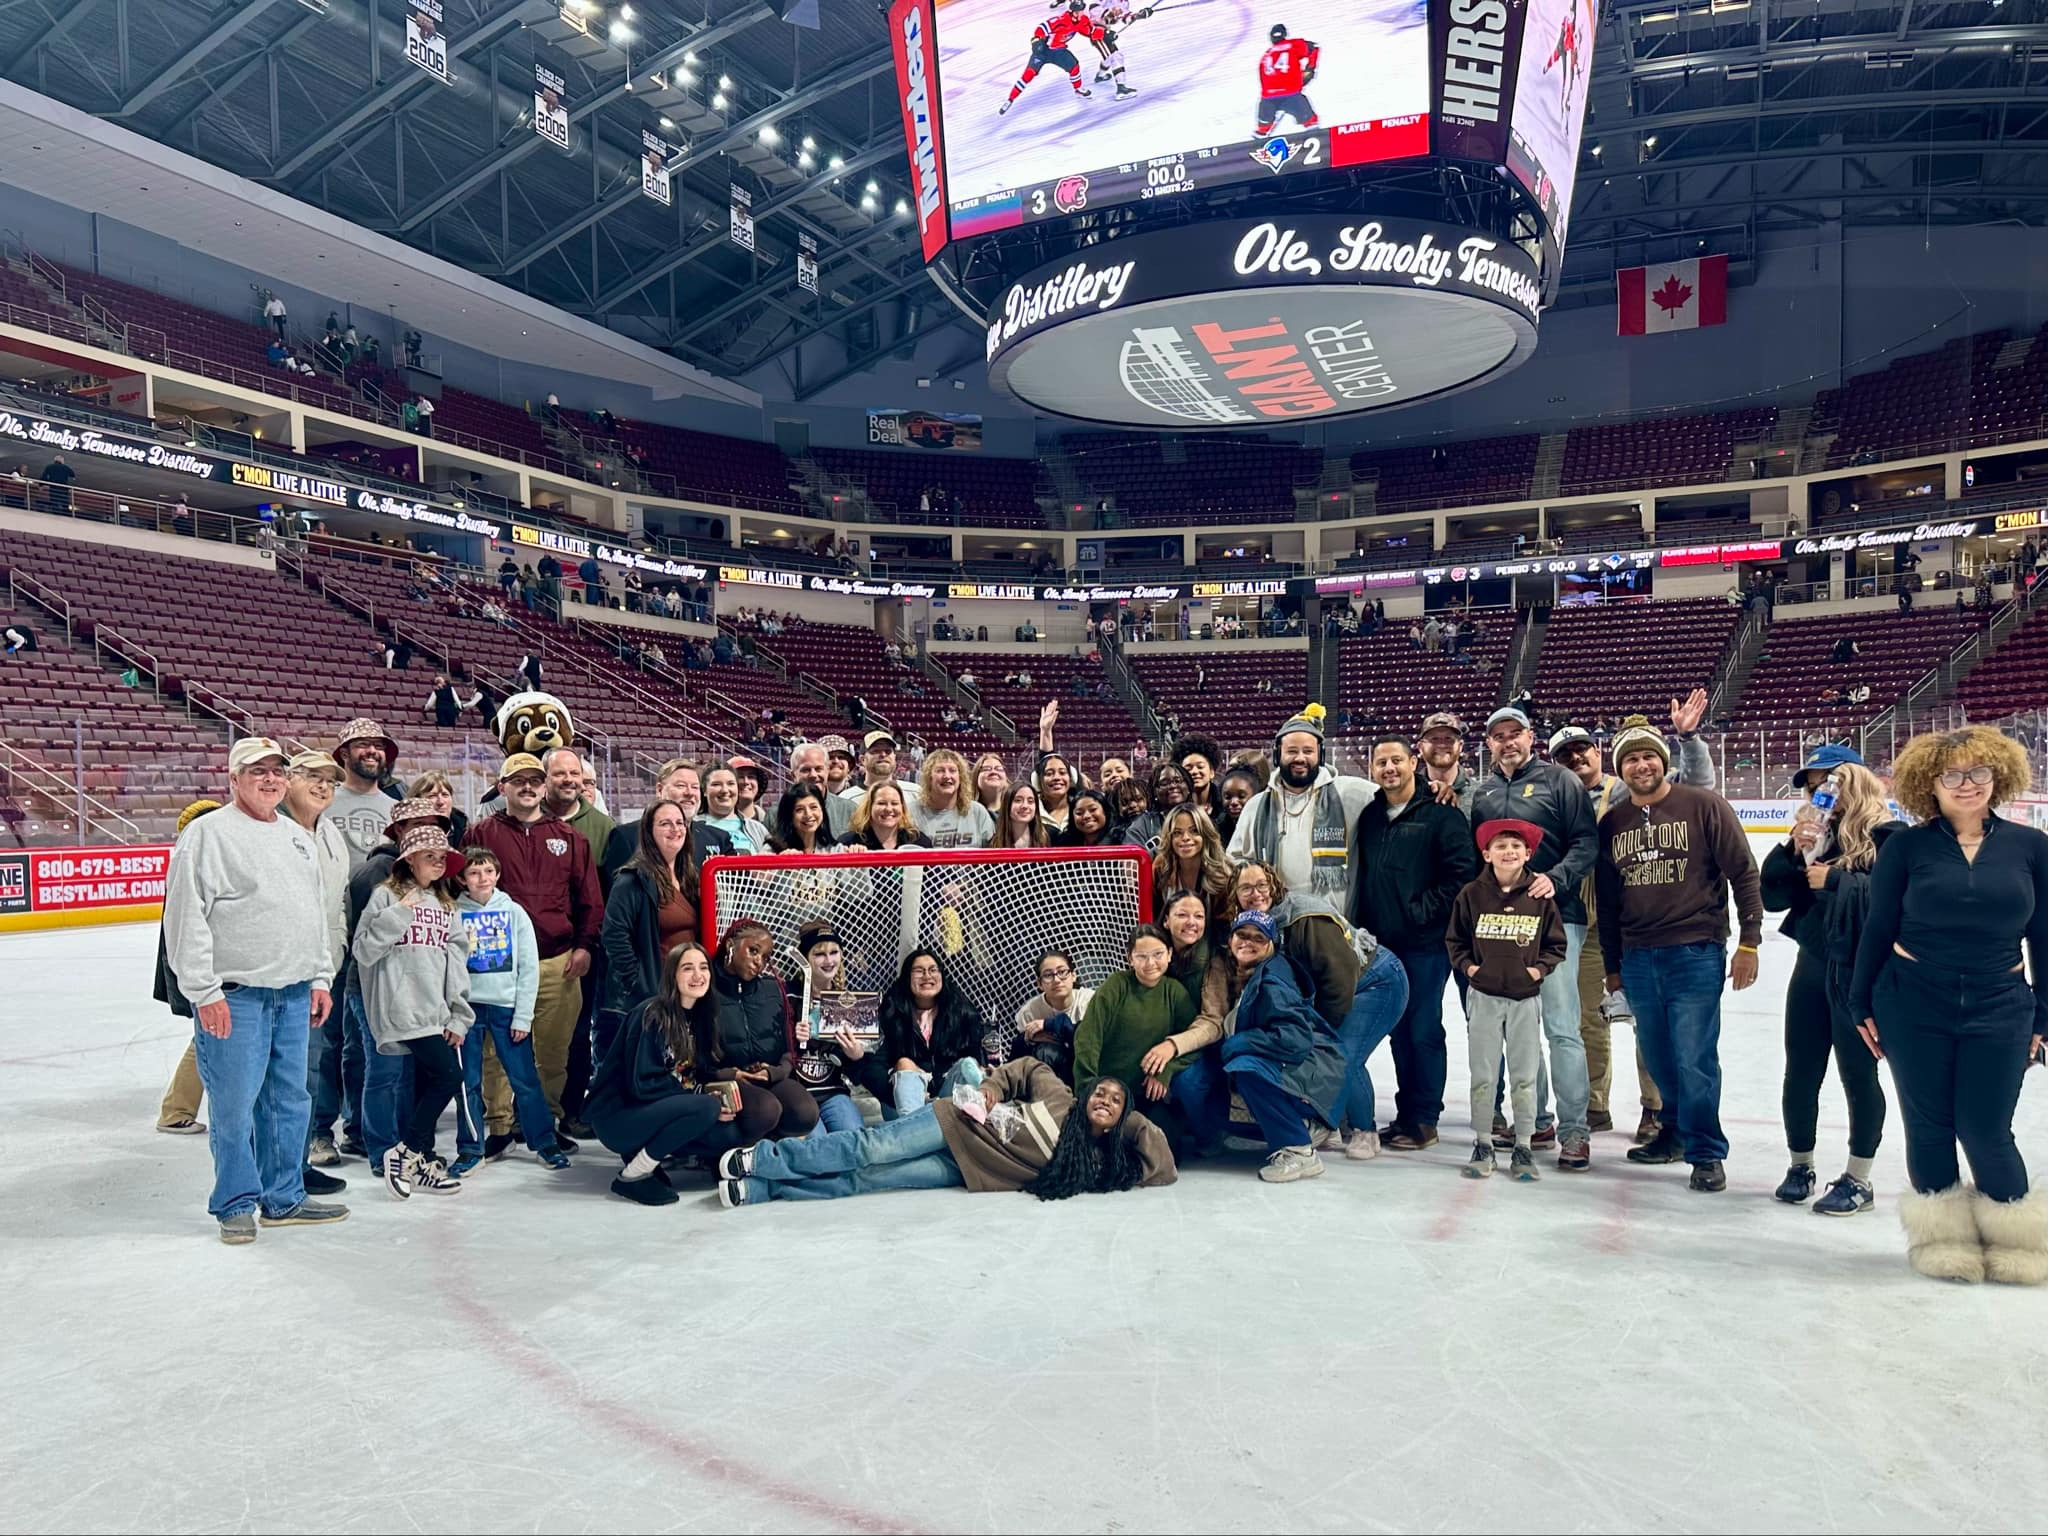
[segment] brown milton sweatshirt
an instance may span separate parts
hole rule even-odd
[[[1532,966],[1548,974],[1568,956],[1567,929],[1555,899],[1532,896],[1528,888],[1532,877],[1525,869],[1514,888],[1504,890],[1490,868],[1462,888],[1454,903],[1446,934],[1446,944],[1455,973],[1462,975],[1475,963],[1480,968],[1470,979],[1471,988],[1490,996],[1512,999],[1535,998],[1542,984],[1527,974]]]
[[[1613,806],[1599,822],[1596,907],[1602,950],[1612,971],[1627,950],[1727,941],[1729,889],[1733,889],[1742,945],[1759,944],[1763,915],[1759,876],[1746,834],[1732,807],[1718,793],[1674,782],[1660,799],[1644,807],[1629,799]]]

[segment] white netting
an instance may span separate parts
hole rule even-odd
[[[1124,343],[1119,358],[1120,377],[1128,393],[1136,400],[1172,417],[1225,424],[1237,424],[1254,420],[1250,412],[1208,388],[1208,376],[1195,362],[1179,330],[1169,327],[1133,329],[1133,339]]]
[[[1130,929],[1150,913],[1150,862],[1143,850],[1119,847],[1002,852],[915,850],[897,854],[846,852],[808,857],[719,857],[706,863],[703,931],[717,936],[743,917],[764,922],[774,934],[787,975],[802,974],[795,946],[800,925],[817,917],[831,920],[843,936],[849,988],[879,992],[894,979],[902,958],[919,945],[933,947],[991,1022],[1008,1019],[1036,991],[1036,961],[1043,949],[1061,947],[1073,957],[1081,986],[1094,987],[1124,964]]]

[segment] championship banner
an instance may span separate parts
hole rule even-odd
[[[755,236],[751,192],[733,182],[730,186],[730,237],[733,243],[750,252],[755,251]]]
[[[668,167],[678,148],[651,131],[642,130],[642,194],[666,207],[672,206],[671,174]]]
[[[796,272],[798,287],[816,297],[819,291],[816,240],[807,232],[800,232],[798,236],[798,248],[796,258]]]
[[[443,19],[443,0],[407,0],[405,31],[405,53],[408,61],[448,85],[451,79],[446,39],[441,30]]]
[[[969,413],[943,413],[920,410],[885,410],[869,409],[868,414],[868,442],[872,445],[914,447],[941,450],[979,451],[982,446],[983,417]]]
[[[566,79],[537,58],[534,64],[534,97],[533,116],[535,133],[564,151],[569,148],[569,121],[566,103]]]

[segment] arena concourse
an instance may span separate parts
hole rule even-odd
[[[2047,27],[2026,6],[1530,4],[1514,131],[1500,142],[1545,288],[1540,334],[1494,377],[1400,409],[1245,423],[1185,350],[1181,424],[1079,419],[1020,399],[977,304],[1017,228],[1105,251],[1125,203],[1203,211],[1317,207],[1296,156],[1445,153],[1422,7],[1071,4],[465,0],[0,4],[0,1156],[6,1530],[2032,1531],[2048,1493],[2032,1412],[2048,1377],[2048,955],[2048,621],[2039,609],[2048,478],[2047,155],[2016,122]],[[943,262],[924,191],[924,42],[959,169]]]

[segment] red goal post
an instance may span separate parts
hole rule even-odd
[[[847,984],[852,990],[880,991],[894,979],[902,959],[918,946],[932,948],[990,1021],[1008,1020],[1036,990],[1035,964],[1042,950],[1060,947],[1073,957],[1080,986],[1095,987],[1124,964],[1130,929],[1152,919],[1152,863],[1146,849],[1123,845],[1060,849],[1003,850],[911,849],[889,852],[846,849],[819,855],[717,856],[704,863],[700,891],[701,931],[715,943],[733,923],[747,918],[765,923],[776,940],[778,961],[792,978],[803,973],[796,943],[800,926],[819,917],[833,922],[845,941]]]

